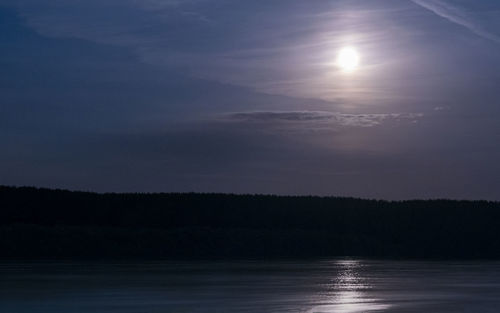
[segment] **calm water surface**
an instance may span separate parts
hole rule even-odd
[[[346,260],[290,262],[174,262],[138,263],[0,263],[0,313],[57,313],[61,312],[70,313],[167,313],[244,312],[252,313],[281,312],[337,312],[341,313],[364,312],[464,312],[478,313],[500,312],[500,263],[492,262],[413,262]]]

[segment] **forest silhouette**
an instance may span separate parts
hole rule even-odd
[[[302,196],[283,196],[177,193],[146,194],[77,192],[26,187],[5,187],[0,187],[0,258],[50,259],[65,258],[151,258],[182,259],[275,258],[308,258],[327,257],[496,259],[500,258],[500,203],[483,201],[420,200],[410,201],[384,201],[349,198]]]

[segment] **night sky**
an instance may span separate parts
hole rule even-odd
[[[207,192],[332,195],[390,199],[439,198],[500,200],[500,0],[84,0],[0,0],[0,184],[37,186],[96,191],[173,192]],[[338,52],[349,46],[359,52],[360,64],[349,73],[337,65]]]

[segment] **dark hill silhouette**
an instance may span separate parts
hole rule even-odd
[[[203,194],[103,194],[31,188],[0,187],[0,257],[9,258],[250,258],[350,256],[404,258],[500,258],[500,202],[435,200],[395,202],[328,197],[293,197],[249,195]]]

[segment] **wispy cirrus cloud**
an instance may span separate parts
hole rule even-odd
[[[481,37],[495,42],[500,43],[500,36],[497,35],[485,29],[466,9],[455,6],[445,1],[439,0],[411,0],[416,4],[424,8],[449,21],[464,27],[475,34]]]
[[[26,24],[43,36],[55,38],[78,38],[102,44],[124,47],[136,54],[142,62],[169,69],[174,68],[191,77],[254,89],[263,93],[332,101],[339,99],[370,103],[385,102],[393,84],[382,85],[380,65],[386,64],[391,69],[397,68],[398,63],[409,54],[401,53],[387,58],[380,48],[381,42],[386,50],[397,51],[391,44],[395,36],[401,36],[397,46],[408,39],[407,32],[393,27],[393,17],[405,20],[399,14],[410,4],[402,2],[396,8],[381,1],[359,5],[347,0],[309,2],[280,0],[276,1],[178,0],[120,0],[98,1],[58,0],[48,1],[26,0],[0,0],[19,11]],[[344,45],[356,46],[363,54],[363,70],[356,74],[357,83],[350,88],[342,85],[343,77],[334,64],[337,52]]]

